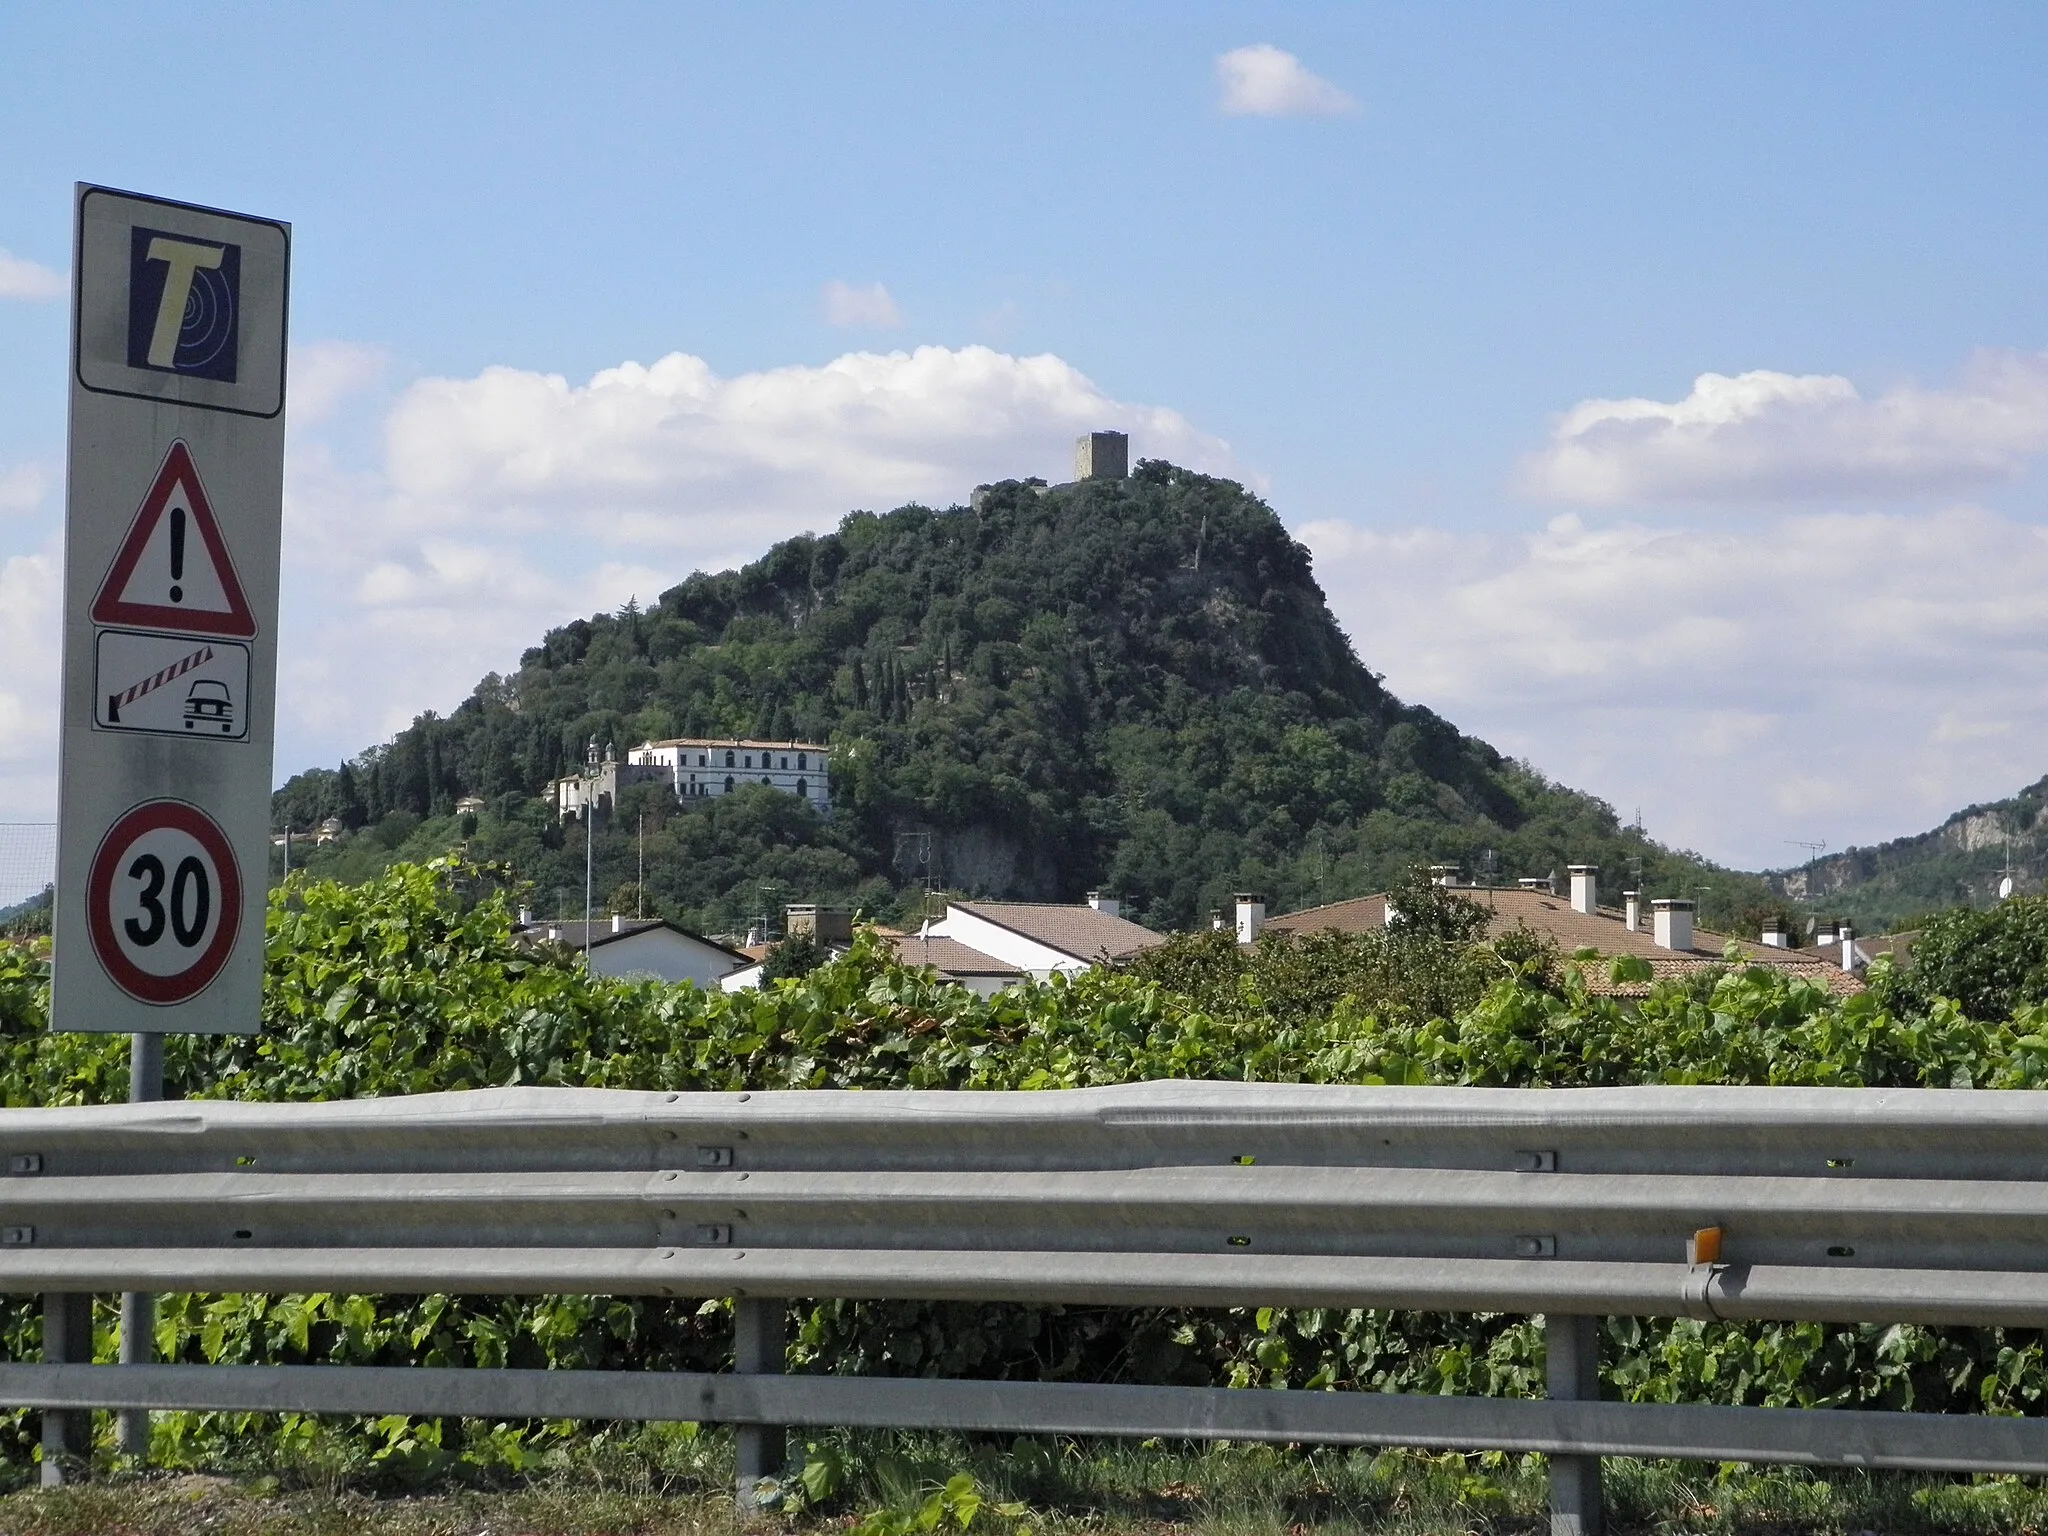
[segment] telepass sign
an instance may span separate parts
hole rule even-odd
[[[273,221],[84,185],[76,209],[60,789],[52,1028],[120,1032],[253,1032],[259,1024],[274,712],[289,228]]]

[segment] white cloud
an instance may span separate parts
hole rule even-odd
[[[1597,506],[1668,501],[1777,501],[1828,497],[1948,494],[2013,478],[2048,445],[2048,355],[1989,349],[1975,355],[1951,390],[1904,384],[1867,400],[1846,377],[1756,371],[1734,376],[1702,373],[1684,399],[1671,403],[1639,398],[1583,401],[1557,420],[1549,444],[1521,465],[1522,488],[1540,497]]]
[[[1340,88],[1307,70],[1296,56],[1267,42],[1232,49],[1218,56],[1214,64],[1220,89],[1219,109],[1228,115],[1255,116],[1340,116],[1357,112],[1357,102]]]
[[[39,551],[0,559],[0,654],[7,656],[7,666],[0,670],[0,820],[54,820],[56,805],[56,753],[61,610],[62,602],[60,540],[53,532]]]
[[[68,281],[63,274],[29,259],[15,256],[0,248],[0,299],[28,300],[32,301],[60,298],[68,292]]]
[[[1425,529],[1382,533],[1335,521],[1304,528],[1322,582],[1361,655],[1403,697],[1425,704],[1562,781],[1602,794],[1628,818],[1640,805],[1652,834],[1752,868],[1796,862],[1789,839],[1826,837],[1835,848],[1926,830],[1963,804],[2011,793],[2048,766],[2048,530],[1972,507],[1927,512],[1788,514],[1742,528],[1592,524],[1568,515],[1523,536],[1460,535]]]
[[[303,428],[327,421],[343,401],[375,385],[383,375],[389,359],[382,347],[338,340],[322,340],[293,346],[289,371],[289,421],[294,428]]]
[[[895,301],[883,284],[878,282],[863,287],[851,285],[836,279],[826,283],[822,292],[827,322],[835,326],[848,327],[894,328],[903,324],[903,317]]]
[[[33,512],[41,506],[49,484],[49,478],[42,465],[27,461],[0,472],[0,514]]]
[[[1227,472],[1230,450],[1171,410],[1114,402],[1071,365],[1052,355],[1019,358],[976,345],[955,350],[927,345],[910,352],[850,353],[820,367],[790,366],[721,379],[699,358],[676,352],[650,365],[624,363],[574,387],[561,377],[499,367],[470,378],[421,380],[400,395],[388,426],[390,479],[407,526],[574,527],[609,541],[666,543],[687,550],[730,549],[737,538],[756,546],[808,527],[829,527],[848,508],[962,500],[977,481],[1061,469],[1072,437],[1091,429],[1117,426],[1133,433],[1135,452]]]

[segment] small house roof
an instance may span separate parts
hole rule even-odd
[[[662,930],[692,941],[744,962],[748,957],[740,951],[663,919],[627,919],[615,931],[610,917],[592,920],[588,925],[589,935],[588,947],[592,949]],[[554,933],[558,942],[577,950],[585,948],[586,923],[581,919],[542,919],[515,926],[514,937],[525,943],[539,942]]]
[[[1076,959],[1091,962],[1104,954],[1112,961],[1124,959],[1165,942],[1164,937],[1129,920],[1084,905],[973,901],[950,901],[949,906],[989,921]]]
[[[888,937],[899,963],[910,966],[931,966],[947,977],[992,977],[1019,978],[1024,974],[1021,969],[972,948],[956,940],[939,936],[921,937],[913,933]]]

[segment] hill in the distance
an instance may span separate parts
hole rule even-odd
[[[537,907],[580,914],[584,880],[582,830],[559,825],[536,796],[581,761],[585,744],[704,735],[831,742],[834,815],[821,819],[792,797],[759,787],[684,806],[659,786],[635,786],[597,839],[598,899],[631,904],[643,833],[648,909],[711,932],[793,900],[851,903],[885,916],[911,911],[923,886],[1024,899],[1073,900],[1092,887],[1118,892],[1137,918],[1160,928],[1197,924],[1241,889],[1262,892],[1277,911],[1381,888],[1414,862],[1453,861],[1503,881],[1594,861],[1617,890],[1634,863],[1651,894],[1706,895],[1705,922],[1728,924],[1770,892],[1622,828],[1609,805],[1552,783],[1420,706],[1402,704],[1356,656],[1314,581],[1308,556],[1268,507],[1237,485],[1152,461],[1127,480],[993,487],[976,507],[849,514],[834,533],[790,539],[741,571],[693,575],[648,607],[576,621],[549,633],[510,676],[490,675],[449,718],[429,716],[340,769],[303,772],[276,794],[276,818],[304,831],[332,813],[363,832],[314,858],[342,874],[449,841],[455,800],[476,793],[490,806],[469,839],[473,853],[511,860],[535,886]]]
[[[1915,925],[1924,914],[1949,906],[1986,906],[1996,900],[2002,878],[2010,870],[2018,889],[2037,893],[2048,880],[2048,824],[2042,817],[2048,805],[2048,777],[2002,801],[1965,808],[1931,831],[1866,848],[1850,848],[1771,877],[1775,885],[1789,898],[1850,919],[1868,933]]]

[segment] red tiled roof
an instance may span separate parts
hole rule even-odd
[[[829,746],[821,743],[796,741],[776,741],[736,738],[667,738],[642,743],[636,750],[652,747],[747,748],[770,748],[780,750],[800,750],[829,755]]]
[[[945,976],[967,977],[1022,977],[1023,971],[950,938],[906,934],[890,936],[889,941],[900,963],[914,967],[931,966]]]
[[[1105,953],[1111,961],[1124,959],[1166,942],[1163,936],[1123,918],[1098,911],[1084,905],[952,901],[949,905],[989,921],[1075,958],[1091,962]]]
[[[1629,954],[1648,961],[1657,979],[1686,974],[1705,966],[1726,963],[1724,952],[1732,941],[1741,962],[1765,964],[1795,973],[1840,995],[1862,991],[1862,983],[1821,951],[1776,948],[1695,928],[1692,949],[1680,953],[1657,946],[1648,925],[1651,921],[1646,902],[1641,927],[1632,932],[1624,924],[1624,912],[1604,907],[1591,914],[1576,912],[1567,899],[1538,890],[1461,887],[1454,894],[1489,910],[1488,937],[1498,937],[1520,925],[1553,940],[1567,957],[1580,948],[1591,948],[1605,958]],[[1300,933],[1374,931],[1385,927],[1386,896],[1378,894],[1320,906],[1270,919],[1266,927]],[[1587,975],[1588,983],[1598,992],[1632,994],[1647,990],[1645,984],[1609,983],[1602,973]]]

